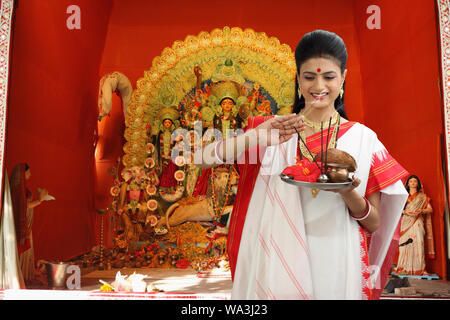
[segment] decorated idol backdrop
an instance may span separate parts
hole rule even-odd
[[[123,260],[142,255],[142,243],[153,242],[162,248],[166,237],[172,248],[181,248],[175,242],[196,243],[196,255],[214,251],[220,256],[220,245],[212,251],[213,241],[204,241],[206,235],[218,242],[221,234],[226,232],[227,215],[239,176],[238,170],[226,166],[213,171],[199,172],[186,161],[168,162],[166,153],[181,147],[184,160],[189,158],[186,145],[192,144],[210,128],[245,127],[245,116],[257,113],[283,113],[285,96],[293,95],[288,86],[281,92],[283,81],[293,80],[288,57],[303,34],[317,28],[326,29],[338,33],[346,43],[349,55],[345,91],[345,105],[349,120],[361,122],[375,130],[391,154],[411,173],[419,176],[433,205],[432,221],[435,238],[435,259],[428,260],[429,271],[445,278],[447,258],[444,223],[448,158],[448,32],[449,14],[448,1],[440,0],[354,0],[292,1],[274,2],[270,0],[250,1],[237,0],[188,2],[180,0],[165,2],[138,0],[29,0],[16,1],[12,20],[7,111],[3,115],[5,146],[2,155],[9,174],[17,163],[27,161],[33,172],[28,186],[32,191],[44,186],[56,199],[36,208],[33,223],[35,259],[66,260],[91,251],[98,255],[100,244],[116,252],[114,261],[120,253]],[[214,219],[196,223],[189,221],[177,224],[179,210],[183,204],[200,205],[199,197],[215,193],[215,208],[208,213]],[[167,132],[174,133],[176,129],[190,131],[192,140],[169,141]],[[221,91],[233,92],[234,99],[223,105],[218,101]],[[230,35],[225,46],[215,34],[224,32],[224,26],[229,26]],[[74,13],[67,10],[71,5],[79,8],[79,25],[70,18]],[[237,78],[220,80],[214,74],[226,75],[233,69]],[[196,131],[192,123],[201,118],[207,125]],[[269,42],[260,47],[258,38],[264,32]],[[232,35],[238,26],[244,35]],[[97,258],[84,262],[99,265]],[[169,210],[169,227],[164,221]],[[228,116],[222,110],[232,107]],[[228,83],[218,91],[220,82]],[[207,55],[217,49],[224,52]],[[1,19],[9,19],[4,11]]]
[[[226,27],[188,36],[183,41],[177,41],[162,51],[161,55],[154,58],[151,66],[137,82],[134,89],[125,74],[115,72],[104,75],[99,84],[99,122],[104,121],[111,111],[112,92],[120,94],[125,123],[123,153],[111,171],[114,176],[110,189],[112,200],[106,211],[110,211],[109,232],[113,242],[104,244],[113,251],[100,262],[114,267],[129,266],[176,266],[181,263],[201,268],[214,267],[221,261],[226,261],[226,236],[239,180],[239,168],[234,164],[225,164],[217,168],[201,170],[195,163],[195,155],[199,148],[216,140],[239,134],[248,126],[248,117],[290,113],[294,97],[295,61],[290,47],[265,33],[237,27]],[[167,254],[171,259],[154,259]]]

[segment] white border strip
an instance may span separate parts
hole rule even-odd
[[[450,180],[450,5],[449,0],[437,0],[437,4],[439,15],[441,61],[442,87],[442,94],[444,106],[444,119],[446,143],[447,174],[447,192],[449,192]],[[447,211],[445,214],[445,221],[448,232],[449,217]],[[447,260],[450,256],[450,246],[447,247]],[[450,240],[450,235],[447,235],[447,245]],[[450,199],[449,193],[447,195],[446,199]]]
[[[441,60],[442,83],[444,110],[445,133],[446,139],[447,169],[450,174],[450,19],[449,6],[450,8],[449,0],[437,0],[437,4],[439,15],[440,38]],[[450,185],[450,175],[448,175],[447,185]]]
[[[225,293],[202,294],[194,293],[143,293],[121,292],[82,291],[76,290],[37,290],[33,289],[29,290],[25,289],[21,290],[11,289],[0,290],[0,300],[231,300],[231,293]]]
[[[3,193],[3,172],[5,161],[6,124],[7,110],[8,84],[9,80],[9,63],[11,35],[12,16],[14,5],[14,0],[1,0],[0,23],[0,184],[0,189]]]

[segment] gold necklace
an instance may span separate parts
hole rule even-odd
[[[304,110],[299,114],[304,116],[303,122],[312,129],[315,134],[321,130],[326,129],[330,126],[330,122],[328,121],[320,122],[316,122],[309,119],[304,115]],[[332,117],[331,124],[331,126],[334,126],[337,122],[339,118],[339,114],[335,111]]]
[[[331,137],[328,142],[327,149],[331,148],[335,148],[337,143],[337,137],[339,129],[340,123],[340,115],[336,112],[331,122],[331,127],[333,127],[332,134],[331,132]],[[300,157],[305,157],[311,162],[313,162],[316,155],[311,153],[308,149],[306,145],[306,135],[304,129],[300,133],[301,140],[298,141],[300,153]],[[315,187],[311,188],[311,193],[314,199],[318,195],[319,189]],[[324,130],[329,128],[330,122],[326,124],[326,128],[322,128],[321,124],[319,124],[319,127],[318,132],[321,128]],[[317,125],[317,123],[311,122],[312,125]],[[336,119],[333,121],[334,117]],[[323,135],[323,132],[320,133]]]
[[[298,143],[300,148],[301,156],[306,157],[309,161],[313,162],[313,158],[316,154],[311,154],[305,144],[306,142],[306,135],[304,130],[300,131],[300,136],[303,141],[303,142],[299,139]],[[331,127],[334,127],[333,128],[329,142],[327,147],[330,148],[335,148],[337,139],[338,127],[340,123],[340,115],[336,112],[337,116],[335,121],[331,120]],[[329,123],[327,123],[326,128],[323,128],[323,130],[328,129],[329,125]],[[320,128],[319,126],[319,130],[320,132]]]

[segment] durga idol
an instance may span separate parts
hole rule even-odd
[[[213,121],[213,127],[221,131],[223,138],[228,138],[229,133],[242,127],[243,119],[239,116],[238,101],[240,94],[236,84],[230,81],[216,83],[212,89],[212,94],[217,98],[218,104],[215,108],[215,113]]]

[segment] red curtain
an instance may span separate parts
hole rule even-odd
[[[94,142],[97,114],[96,110],[98,74],[112,2],[107,0],[83,1],[47,0],[19,1],[15,13],[15,20],[12,44],[12,57],[7,126],[6,165],[9,175],[16,163],[26,162],[30,165],[32,174],[28,187],[36,195],[37,187],[46,188],[57,200],[44,203],[35,209],[33,234],[36,259],[58,260],[70,258],[91,249],[96,243],[94,228]],[[73,12],[67,13],[67,8],[74,4],[80,8],[80,29],[68,29],[66,22]]]

